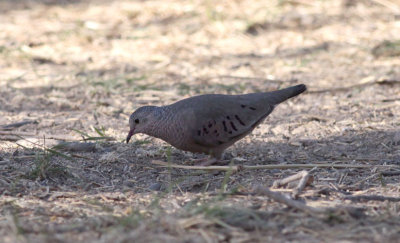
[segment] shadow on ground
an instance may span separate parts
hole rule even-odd
[[[264,197],[236,195],[237,191],[246,192],[254,185],[270,186],[274,180],[293,174],[299,170],[266,170],[242,171],[233,174],[218,171],[209,173],[201,171],[161,168],[151,164],[151,159],[164,160],[168,158],[174,163],[181,163],[190,159],[193,155],[175,150],[165,145],[161,146],[151,143],[134,144],[112,143],[98,143],[95,152],[78,154],[59,151],[63,156],[48,151],[43,155],[43,150],[22,148],[0,153],[0,192],[3,199],[0,215],[10,215],[14,218],[4,222],[14,226],[21,238],[33,237],[39,241],[53,241],[58,235],[79,233],[81,237],[96,237],[104,243],[116,238],[122,240],[162,240],[173,241],[179,239],[191,240],[198,238],[197,226],[205,223],[210,230],[224,227],[227,235],[249,232],[258,232],[254,239],[266,234],[273,239],[284,237],[288,239],[347,239],[368,240],[374,237],[381,241],[385,231],[384,241],[394,242],[399,232],[392,227],[400,222],[393,203],[387,202],[353,202],[344,200],[344,196],[365,194],[396,195],[400,175],[386,177],[379,173],[380,169],[319,169],[314,173],[315,179],[311,187],[306,189],[299,199],[317,207],[344,207],[330,214],[314,215],[274,203]],[[386,164],[399,165],[400,138],[398,131],[373,131],[360,134],[348,132],[344,135],[314,140],[300,140],[285,142],[255,142],[248,144],[240,143],[227,153],[228,158],[238,157],[244,159],[234,163],[247,165],[281,163],[341,163],[379,165]],[[349,233],[332,236],[332,232],[342,232],[346,229]],[[380,234],[371,236],[371,227]],[[361,230],[362,234],[350,233]],[[310,234],[310,230],[320,233]],[[109,233],[102,235],[103,230]]]
[[[152,160],[169,160],[173,163],[184,163],[197,156],[179,151],[163,143],[160,146],[151,142],[157,140],[150,140],[143,142],[137,141],[136,144],[112,143],[98,143],[94,148],[95,152],[77,153],[59,151],[64,157],[48,151],[44,155],[42,150],[34,149],[19,148],[13,151],[1,152],[1,176],[5,179],[1,191],[2,195],[23,195],[33,190],[48,186],[65,190],[81,190],[89,192],[108,191],[121,191],[128,190],[136,192],[142,192],[154,190],[161,191],[169,189],[192,192],[213,191],[219,189],[225,177],[225,172],[217,172],[209,173],[203,172],[161,168],[156,165],[150,164]],[[337,163],[379,165],[388,164],[399,165],[400,157],[400,136],[398,131],[374,131],[360,134],[352,132],[323,139],[313,140],[293,139],[287,142],[262,142],[258,141],[248,144],[241,142],[232,149],[227,150],[226,159],[233,159],[235,164],[254,165],[266,164],[329,163]],[[273,179],[293,173],[298,170],[274,170],[242,171],[231,176],[228,183],[229,188],[234,188],[240,186],[250,187],[255,183],[272,184]],[[343,174],[347,175],[345,180],[340,181],[341,186],[349,186],[371,174],[375,169],[318,169],[317,184],[319,176],[323,182],[325,178],[330,178],[332,183],[337,183]],[[399,175],[380,179],[374,178],[358,185],[357,190],[367,189],[369,187],[398,181]],[[46,144],[51,144],[49,138]]]

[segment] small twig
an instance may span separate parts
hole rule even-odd
[[[233,171],[238,171],[238,166],[191,166],[179,165],[161,161],[157,160],[152,160],[152,164],[159,165],[164,167],[177,168],[192,170],[214,170]]]
[[[340,92],[350,90],[354,88],[357,88],[372,85],[377,84],[381,85],[396,84],[400,84],[400,81],[398,80],[374,80],[374,81],[356,84],[349,86],[346,87],[330,88],[318,90],[310,90],[306,92],[311,93],[315,93],[334,92]]]
[[[233,171],[238,171],[244,169],[252,170],[253,169],[289,169],[312,168],[358,168],[362,169],[375,168],[400,168],[400,166],[396,165],[365,165],[355,164],[357,165],[351,164],[330,164],[326,163],[322,164],[285,164],[265,165],[245,166],[247,165],[217,166],[188,166],[169,163],[157,160],[153,160],[151,164],[159,165],[165,167],[177,168],[191,170],[210,170]]]
[[[277,202],[282,203],[290,207],[292,207],[300,210],[310,214],[317,214],[324,213],[327,211],[324,209],[316,208],[308,206],[305,204],[301,202],[291,199],[283,194],[278,192],[274,192],[265,187],[261,186],[256,186],[253,191],[255,195],[263,195],[267,196]]]
[[[282,186],[285,185],[289,185],[289,183],[299,180],[298,184],[297,185],[293,190],[292,195],[292,197],[296,199],[301,192],[303,191],[306,186],[311,184],[313,180],[312,174],[310,173],[316,169],[315,166],[312,170],[308,171],[303,170],[291,176],[287,177],[283,179],[274,181],[273,186],[273,187],[277,188]]]
[[[21,137],[20,138],[44,150],[45,151],[50,152],[52,154],[58,155],[67,159],[71,160],[72,158],[71,156],[64,154],[52,148],[50,148],[43,144],[44,145],[34,142],[28,140],[28,139]],[[15,144],[22,147],[26,149],[26,147],[16,142],[15,143]]]
[[[79,140],[74,137],[66,135],[61,135],[37,134],[24,132],[10,131],[1,131],[0,129],[0,135],[10,136],[14,136],[19,138],[22,139],[26,139],[23,137],[32,137],[36,138],[45,136],[47,138],[45,139],[49,139],[64,140],[62,141],[69,140]],[[0,139],[1,141],[1,137]]]
[[[369,180],[375,177],[380,175],[380,173],[375,173],[371,175],[365,178],[364,178],[361,180],[354,183],[353,182],[353,186],[361,184],[368,180]]]
[[[371,1],[381,5],[399,14],[400,10],[399,6],[392,2],[388,0],[371,0]]]
[[[52,147],[53,149],[57,149],[62,151],[77,152],[92,152],[96,150],[96,143],[80,142],[62,142]]]
[[[400,98],[387,98],[389,99],[385,99],[379,100],[382,102],[391,102],[400,101]]]
[[[344,213],[352,217],[358,218],[362,216],[361,215],[363,208],[358,208],[342,206],[334,207],[326,207],[318,208],[306,205],[305,203],[295,200],[291,198],[286,194],[282,193],[282,189],[278,189],[281,191],[270,189],[259,185],[255,186],[251,192],[241,192],[237,191],[233,193],[223,193],[222,195],[230,196],[234,195],[243,196],[266,196],[275,201],[284,204],[288,206],[302,211],[312,216],[325,218],[326,217],[331,217],[332,214],[342,214]],[[221,195],[214,192],[208,195]]]
[[[398,171],[382,171],[381,174],[383,176],[395,176],[400,175],[400,170]]]
[[[274,188],[278,188],[282,186],[287,185],[292,182],[295,181],[299,180],[304,177],[304,176],[308,174],[308,172],[304,170],[288,177],[282,179],[276,180],[273,182],[273,186]]]
[[[307,0],[288,0],[284,2],[287,3],[295,5],[302,5],[315,7],[316,5],[315,3],[306,1]]]
[[[346,178],[347,178],[348,174],[348,173],[346,170],[345,173],[341,174],[339,179],[337,183],[339,185],[341,185]]]
[[[11,130],[15,128],[16,128],[29,124],[35,124],[39,123],[35,120],[27,120],[19,122],[18,122],[5,125],[2,125],[0,128],[0,129],[7,130]]]
[[[400,202],[400,197],[391,197],[376,195],[357,195],[355,196],[347,196],[341,197],[345,200],[358,201],[386,201],[396,202]]]
[[[296,199],[299,195],[304,189],[307,185],[309,185],[313,182],[314,178],[311,174],[312,169],[311,171],[308,172],[306,171],[303,172],[303,176],[300,180],[297,186],[293,191],[292,193],[292,197]]]
[[[271,82],[279,83],[283,83],[287,81],[283,80],[273,79],[268,78],[256,77],[244,77],[228,75],[221,75],[216,77],[212,77],[209,79],[218,79],[227,78],[231,79],[246,80],[254,80],[259,81],[273,83]]]
[[[13,131],[15,132],[7,131],[1,131],[0,129],[0,135],[7,135],[22,136],[38,136],[37,134],[24,132],[19,132]]]

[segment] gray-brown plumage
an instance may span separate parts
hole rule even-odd
[[[208,154],[212,157],[206,164],[210,164],[220,160],[224,150],[248,134],[269,115],[278,104],[305,91],[307,87],[303,84],[284,89],[271,92],[255,93],[240,95],[230,95],[212,94],[196,96],[179,101],[170,105],[158,107],[156,106],[146,106],[139,108],[131,114],[129,121],[130,129],[126,142],[128,143],[132,135],[138,133],[142,133],[159,138],[182,150],[198,153],[204,153]]]

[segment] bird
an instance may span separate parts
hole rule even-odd
[[[277,105],[288,99],[303,93],[308,88],[303,84],[290,87],[270,92],[262,92],[236,95],[214,94],[207,94],[190,97],[165,106],[143,106],[134,111],[129,118],[129,125],[130,129],[125,142],[128,143],[133,135],[139,133],[146,134],[160,139],[168,143],[178,149],[195,153],[202,153],[210,156],[197,161],[206,166],[221,162],[224,151],[233,144],[252,132],[274,109]]]

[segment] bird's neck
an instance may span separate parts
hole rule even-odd
[[[185,136],[186,132],[184,119],[177,114],[177,111],[175,111],[168,106],[159,107],[154,111],[153,116],[153,121],[151,125],[146,129],[146,134],[163,140],[178,148],[184,147],[185,141]]]
[[[169,129],[173,116],[173,114],[168,108],[164,107],[158,107],[153,111],[152,118],[153,122],[148,126],[146,130],[146,134],[152,136],[165,140],[165,137],[169,135]]]
[[[175,109],[174,109],[169,106],[163,106],[156,109],[153,114],[153,121],[150,126],[146,130],[146,134],[161,139],[175,147],[183,149],[187,144],[187,125],[188,127],[186,115],[185,117]]]

